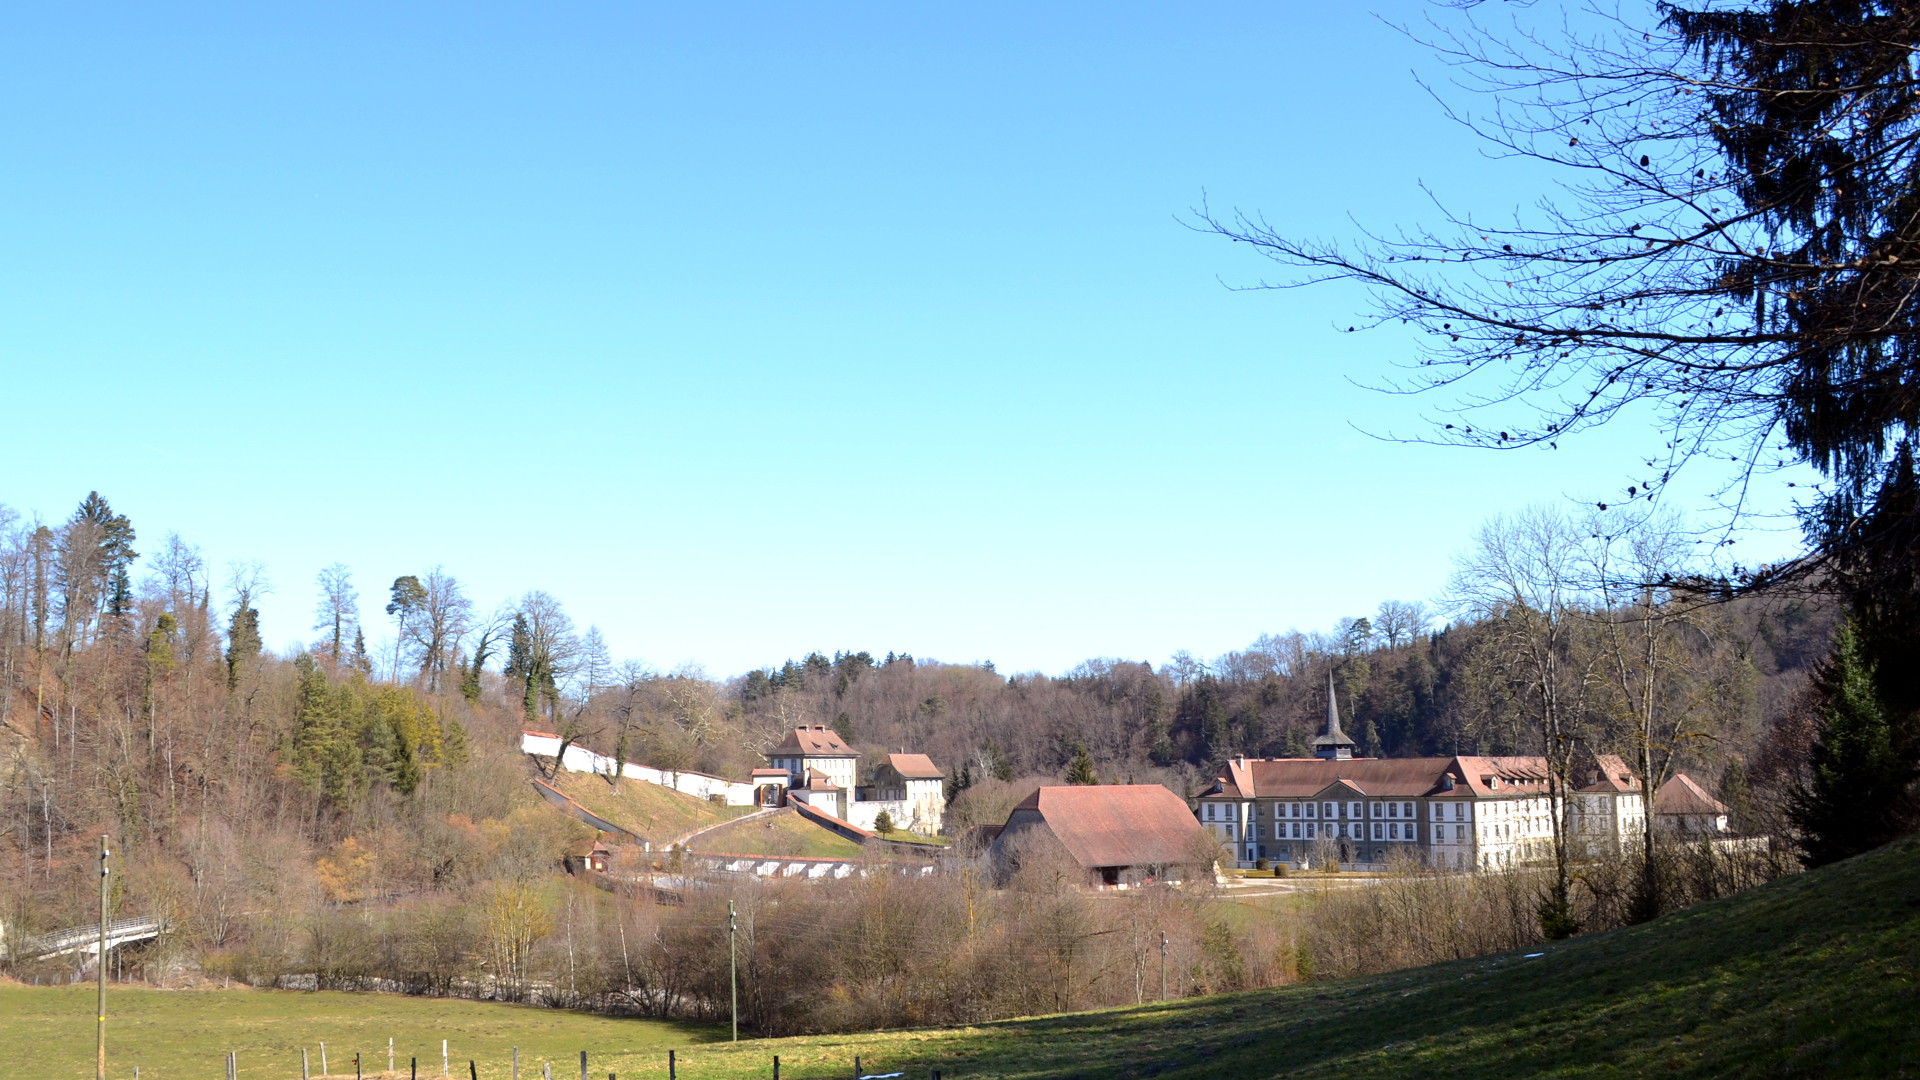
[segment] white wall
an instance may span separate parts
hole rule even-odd
[[[620,767],[620,776],[669,788],[704,799],[717,794],[730,806],[749,806],[755,803],[755,785],[694,772],[661,770],[629,762]],[[569,746],[561,763],[569,772],[588,772],[606,776],[612,776],[618,762],[575,744]],[[535,756],[552,757],[558,753],[561,740],[557,737],[523,732],[522,752]]]

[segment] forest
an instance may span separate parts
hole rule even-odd
[[[706,1009],[671,985],[704,971],[672,943],[712,934],[692,913],[641,912],[565,882],[559,857],[582,833],[532,794],[517,732],[535,725],[631,761],[739,777],[765,762],[758,754],[797,724],[830,724],[869,758],[901,749],[928,753],[949,775],[949,832],[999,820],[1039,782],[1159,782],[1190,798],[1233,756],[1301,756],[1325,716],[1328,681],[1362,754],[1541,753],[1541,688],[1556,686],[1556,723],[1585,745],[1651,763],[1656,779],[1682,768],[1728,799],[1742,831],[1786,835],[1781,809],[1813,739],[1804,690],[1834,631],[1835,610],[1814,595],[1712,602],[1672,583],[1645,584],[1648,551],[1679,550],[1675,523],[1652,521],[1632,537],[1600,537],[1555,510],[1531,510],[1487,522],[1443,602],[1385,601],[1326,630],[1274,633],[1213,659],[1091,659],[1062,674],[1015,673],[851,647],[809,650],[728,679],[616,661],[597,627],[576,628],[559,599],[535,588],[484,613],[446,568],[411,568],[383,589],[385,623],[371,623],[344,566],[316,573],[311,644],[291,657],[264,650],[255,601],[267,582],[258,563],[211,569],[193,542],[172,533],[151,544],[97,492],[56,524],[0,507],[0,919],[12,935],[91,922],[97,836],[112,834],[127,868],[114,882],[116,911],[165,914],[178,928],[161,968],[263,980],[306,971],[329,983],[450,992],[459,979],[484,973],[495,992],[552,993],[564,969],[571,1000],[605,1003],[609,978],[628,1009]],[[974,884],[859,886],[874,906],[951,928],[954,910],[992,914],[993,950],[964,943],[980,998],[957,1014],[926,1005],[925,1019],[962,1019],[1121,1000],[1140,994],[1144,957],[1110,947],[1148,932],[1138,915],[1094,904],[1055,883],[1020,892],[1034,903],[974,897]],[[1262,984],[1327,970],[1351,951],[1340,933],[1237,924],[1187,898],[1149,921],[1181,924],[1188,988]],[[867,965],[834,1011],[756,998],[765,1031],[897,1022]],[[1064,964],[1045,985],[1010,980],[1006,966],[1029,970],[1036,950]],[[824,923],[876,910],[853,897],[815,912]],[[1111,936],[1084,943],[1063,928],[1111,919]],[[771,938],[760,964],[803,962]],[[1608,571],[1629,550],[1643,557],[1629,575]],[[1525,591],[1544,574],[1556,583],[1550,596]],[[616,937],[624,969],[608,973]],[[929,985],[927,1002],[957,1000]],[[789,901],[788,915],[824,901]]]

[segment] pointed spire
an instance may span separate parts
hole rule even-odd
[[[1329,665],[1327,677],[1328,689],[1326,722],[1322,733],[1314,740],[1315,756],[1329,760],[1351,760],[1354,743],[1343,731],[1341,727],[1333,676],[1332,666]]]

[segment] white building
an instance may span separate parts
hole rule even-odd
[[[1724,837],[1729,835],[1730,808],[1709,794],[1685,773],[1677,772],[1656,791],[1653,802],[1657,826],[1672,835],[1690,839]]]
[[[859,755],[833,729],[819,724],[790,730],[783,741],[765,754],[773,767],[788,773],[787,795],[829,815],[868,830],[874,829],[880,815],[886,813],[896,828],[928,835],[938,833],[944,824],[945,776],[925,754],[892,753],[876,768],[866,787],[856,787],[856,768]]]
[[[1554,810],[1546,758],[1534,756],[1373,759],[1352,757],[1352,741],[1342,732],[1330,681],[1327,722],[1315,743],[1316,758],[1236,759],[1198,800],[1197,817],[1246,868],[1259,861],[1305,869],[1335,860],[1348,867],[1377,868],[1400,856],[1443,868],[1488,870],[1551,857]],[[1636,832],[1645,809],[1639,782],[1616,756],[1602,755],[1589,762],[1576,789],[1560,793],[1571,842],[1593,854],[1616,849]]]

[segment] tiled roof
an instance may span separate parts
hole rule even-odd
[[[1205,857],[1214,843],[1181,797],[1161,785],[1143,785],[1076,785],[1043,787],[1015,808],[1007,824],[1025,812],[1038,814],[1055,837],[1084,868],[1194,863]]]
[[[805,779],[805,789],[813,791],[831,791],[839,789],[826,774],[819,770],[811,767],[806,770]]]
[[[1444,795],[1451,797],[1498,797],[1547,792],[1548,767],[1544,756],[1488,757],[1467,756],[1451,758],[1360,758],[1337,760],[1316,758],[1232,759],[1207,795],[1238,799],[1261,798],[1307,799],[1316,797],[1338,783],[1366,797],[1399,798]],[[1446,776],[1452,775],[1456,786],[1447,789]],[[1601,759],[1619,763],[1619,758],[1604,754]]]
[[[780,754],[812,756],[858,757],[857,753],[832,729],[823,725],[813,725],[790,730],[782,743],[766,753],[770,756]]]
[[[905,779],[944,779],[944,774],[932,762],[929,756],[922,754],[895,753],[887,756],[886,763],[891,766]]]
[[[784,769],[774,768],[758,768],[751,771],[751,775],[755,777],[760,777],[765,776],[772,777],[785,776],[789,775],[788,771]]]
[[[1549,767],[1543,756],[1462,756],[1452,759],[1461,771],[1455,775],[1464,777],[1464,786],[1475,796],[1497,796],[1546,792]]]
[[[1577,790],[1584,792],[1629,792],[1641,790],[1639,782],[1625,762],[1618,755],[1600,754],[1594,757],[1594,767],[1591,775],[1576,778],[1575,782],[1580,784]]]
[[[1685,773],[1676,773],[1657,790],[1653,799],[1653,807],[1656,814],[1675,815],[1722,815],[1730,812],[1727,806],[1706,792]]]
[[[1313,798],[1339,781],[1369,797],[1420,797],[1437,791],[1451,759],[1435,758],[1384,759],[1362,758],[1342,760],[1299,758],[1295,759],[1255,759],[1229,765],[1244,778],[1234,785],[1242,797],[1277,798]]]

